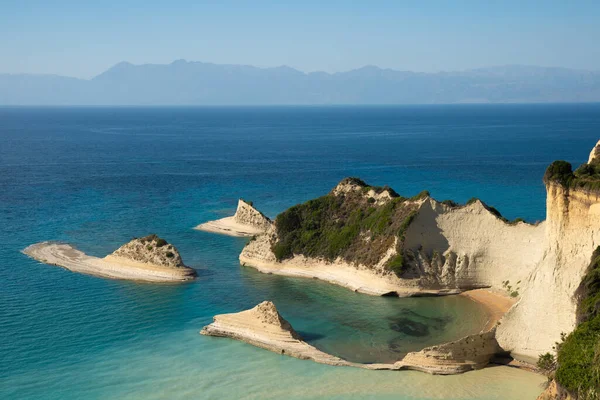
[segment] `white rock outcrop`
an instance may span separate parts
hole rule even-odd
[[[105,257],[106,260],[114,260],[123,259],[145,264],[176,268],[181,268],[185,266],[178,251],[175,247],[156,235],[150,235],[148,236],[134,239],[119,248],[111,254]]]
[[[595,164],[600,163],[600,141],[598,141],[598,142],[589,155],[588,164]]]
[[[214,317],[214,321],[200,330],[202,335],[232,338],[284,355],[288,355],[296,358],[312,360],[316,362],[331,365],[349,366],[351,363],[323,352],[303,341],[286,320],[281,317],[273,303],[269,301],[264,301],[251,309],[237,313],[218,315]]]
[[[67,244],[52,242],[43,242],[32,245],[23,250],[23,253],[43,263],[62,267],[70,271],[107,278],[153,282],[173,282],[193,280],[196,276],[196,271],[184,265],[176,248],[154,234],[147,237],[133,240],[106,257],[100,258],[87,255]]]
[[[232,216],[213,221],[203,223],[195,227],[195,229],[210,232],[239,237],[250,236],[254,236],[266,232],[273,224],[271,220],[253,207],[252,203],[240,199],[237,206],[236,213]]]

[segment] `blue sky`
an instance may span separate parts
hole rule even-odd
[[[343,71],[367,65],[403,70],[422,71],[458,70],[497,65],[522,64],[600,70],[600,1],[526,1],[501,0],[461,1],[315,1],[311,0],[285,1],[229,1],[173,0],[169,1],[87,0],[0,0],[0,72],[19,73],[50,73],[89,78],[124,60],[134,63],[169,63],[177,59],[262,66],[288,65],[303,71]]]

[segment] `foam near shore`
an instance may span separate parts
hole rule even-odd
[[[31,245],[24,249],[23,253],[43,263],[58,266],[74,272],[114,279],[120,279],[153,282],[171,282],[188,281],[194,279],[196,275],[195,270],[186,266],[180,267],[166,266],[140,262],[113,254],[102,258],[90,256],[75,248],[70,245],[52,242],[44,242]]]

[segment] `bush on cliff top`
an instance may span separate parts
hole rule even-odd
[[[582,164],[574,173],[571,164],[565,161],[554,161],[547,169],[544,176],[544,182],[555,182],[566,188],[576,188],[594,191],[600,191],[600,164]]]
[[[414,218],[417,206],[406,202],[404,198],[398,197],[379,205],[369,202],[361,190],[338,195],[331,194],[294,206],[276,217],[277,241],[272,244],[272,250],[279,261],[290,258],[295,254],[324,259],[332,261],[339,257],[348,262],[371,266],[376,264],[385,254],[398,238],[397,251],[399,255],[388,261],[387,268],[400,275],[403,269],[402,254],[404,233]],[[365,184],[363,187],[373,188]]]
[[[558,345],[556,379],[559,384],[580,399],[597,399],[600,394],[600,246],[594,253],[588,270],[577,292],[579,298],[578,315],[581,324]]]

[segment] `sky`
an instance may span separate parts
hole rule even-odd
[[[137,64],[151,63],[166,64],[178,59],[229,64],[244,64],[266,67],[285,65],[307,72],[315,71],[338,72],[370,65],[395,69],[427,72],[450,71],[509,64],[552,66],[600,71],[600,0],[531,1],[527,0],[436,1],[286,0],[273,1],[131,0],[0,0],[0,73],[48,73],[89,79],[123,60]]]

